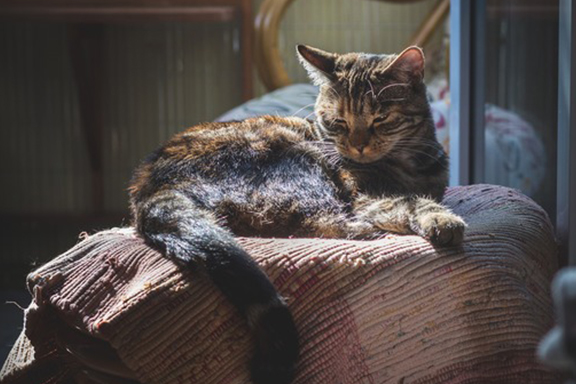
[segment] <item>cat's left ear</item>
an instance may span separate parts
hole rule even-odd
[[[327,52],[319,49],[304,45],[297,45],[296,48],[299,60],[308,73],[310,78],[314,84],[320,86],[333,78],[336,65],[337,54]]]
[[[416,46],[412,46],[407,48],[386,68],[386,72],[389,72],[393,71],[405,76],[412,81],[419,82],[423,81],[424,75],[425,58],[422,49]]]

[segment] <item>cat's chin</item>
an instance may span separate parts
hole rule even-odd
[[[344,155],[344,157],[353,162],[360,164],[369,164],[377,162],[381,160],[384,156],[373,155],[369,156],[365,155],[358,156],[350,155]]]

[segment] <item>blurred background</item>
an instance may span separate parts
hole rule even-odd
[[[132,171],[139,161],[173,134],[199,122],[210,121],[251,98],[261,96],[270,91],[260,79],[253,66],[250,30],[264,0],[215,1],[178,1],[210,8],[186,20],[179,20],[177,9],[171,17],[113,19],[106,22],[78,22],[71,13],[64,22],[50,13],[50,1],[38,2],[44,7],[30,17],[16,8],[35,2],[0,0],[0,273],[0,301],[15,300],[26,305],[25,276],[34,266],[54,257],[77,243],[79,234],[129,224],[127,190]],[[556,145],[558,65],[558,2],[554,0],[483,0],[486,16],[482,24],[473,26],[486,41],[481,80],[485,87],[486,152],[477,158],[486,165],[481,181],[512,186],[521,189],[539,202],[554,218],[556,207]],[[382,53],[400,52],[440,1],[300,0],[290,5],[280,24],[278,50],[290,79],[296,83],[308,81],[296,58],[294,45],[304,43],[334,52],[360,51]],[[449,73],[450,29],[446,19],[439,20],[426,43],[427,75],[432,100],[438,103],[437,125],[449,115],[442,115],[442,106],[449,107]],[[13,316],[20,324],[21,313],[3,311],[1,316]],[[11,344],[11,333],[0,340],[4,349]],[[57,7],[67,4],[65,0],[56,2]],[[128,0],[122,3],[139,4]]]
[[[2,131],[0,146],[0,226],[1,257],[0,282],[4,287],[22,287],[25,274],[31,269],[31,262],[39,262],[55,256],[76,243],[79,232],[129,224],[127,188],[133,169],[143,157],[175,133],[200,122],[209,121],[243,102],[242,86],[241,27],[238,20],[219,22],[143,22],[115,23],[101,26],[99,69],[101,73],[99,117],[101,121],[101,144],[92,150],[82,124],[78,85],[72,61],[69,23],[47,22],[40,19],[31,21],[3,21],[0,25],[0,124]],[[297,43],[305,43],[335,51],[397,52],[403,49],[410,36],[436,0],[404,5],[365,1],[327,0],[296,1],[288,10],[281,27],[280,46],[289,74],[298,82],[306,82],[305,73],[297,62],[294,48]],[[263,95],[266,91],[255,75],[253,96]],[[94,171],[101,172],[101,186],[94,186]],[[100,160],[91,160],[91,150],[102,151]],[[254,1],[253,8],[256,14],[261,1]]]

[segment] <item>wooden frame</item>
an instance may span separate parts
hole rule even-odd
[[[449,76],[451,105],[450,112],[450,186],[465,185],[482,182],[484,178],[484,157],[485,139],[484,135],[485,85],[484,75],[485,71],[485,53],[484,28],[486,17],[486,0],[477,0],[473,3],[466,0],[451,0],[451,9],[450,22],[452,53],[450,57],[450,72]]]
[[[236,9],[230,6],[212,7],[203,6],[199,7],[188,7],[184,6],[172,7],[67,7],[59,6],[55,7],[43,6],[36,7],[10,7],[0,12],[3,18],[18,19],[79,23],[114,23],[137,22],[152,22],[156,21],[171,22],[232,22],[236,17]]]
[[[251,99],[253,91],[252,63],[253,57],[253,51],[252,4],[251,0],[0,0],[0,21],[24,21],[28,20],[72,23],[76,24],[93,23],[103,24],[108,23],[149,22],[230,22],[236,20],[240,20],[242,55],[242,94],[244,100]]]
[[[558,90],[558,126],[557,149],[557,204],[556,221],[557,235],[560,247],[560,254],[563,260],[568,260],[571,266],[576,266],[576,93],[576,27],[573,23],[576,19],[576,9],[571,0],[561,0],[559,11],[559,67]]]
[[[295,0],[264,0],[255,19],[255,63],[260,78],[269,91],[286,86],[292,83],[283,63],[278,45],[280,24],[287,9]],[[439,0],[409,40],[408,45],[416,45],[421,46],[427,43],[436,29],[448,14],[451,0]],[[414,2],[404,0],[381,0],[388,2],[399,3]]]

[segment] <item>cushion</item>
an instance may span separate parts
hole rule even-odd
[[[238,106],[218,117],[215,121],[227,121],[244,120],[248,118],[263,115],[294,116],[304,118],[312,118],[314,113],[314,106],[318,93],[318,88],[310,84],[293,84],[266,94],[261,97],[246,102],[242,105]]]
[[[529,198],[510,188],[486,185],[449,188],[444,201],[469,224],[463,245],[437,248],[419,236],[388,235],[376,241],[242,238],[238,240],[256,260],[288,301],[301,337],[302,351],[295,384],[422,383],[559,383],[559,377],[541,366],[534,353],[541,336],[552,326],[553,317],[548,285],[557,267],[557,251],[552,227],[546,213]],[[111,229],[89,236],[61,256],[30,274],[27,284],[35,299],[25,312],[25,328],[1,372],[2,383],[65,382],[75,370],[54,341],[51,324],[63,318],[93,335],[109,342],[142,383],[159,384],[177,383],[230,384],[249,382],[248,364],[252,351],[250,335],[244,320],[203,275],[183,269],[145,245],[132,228]]]

